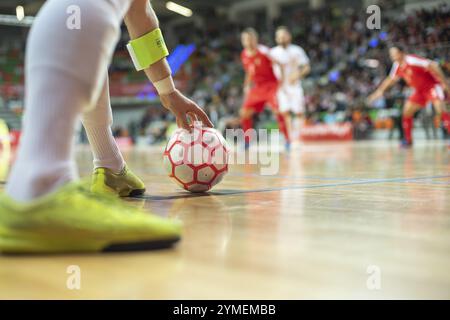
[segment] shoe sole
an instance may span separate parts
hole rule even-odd
[[[134,189],[136,190],[132,190],[126,197],[133,197],[143,195],[145,193],[146,189]]]
[[[104,185],[104,186],[92,188],[91,186],[91,192],[95,194],[95,193],[102,194],[108,194],[118,196],[123,198],[124,197],[130,197],[139,196],[144,194],[146,190],[145,188],[141,189],[135,189],[127,188],[120,191],[114,189],[108,186]]]
[[[76,243],[58,243],[56,246],[54,241],[50,240],[35,238],[31,238],[27,239],[23,238],[9,237],[0,236],[0,254],[7,255],[40,254],[89,253],[96,253],[103,252],[107,253],[114,252],[122,252],[145,251],[167,249],[172,247],[180,240],[179,236],[162,240],[142,241],[126,243],[104,244],[105,243],[86,242],[80,241]]]
[[[180,237],[170,239],[154,241],[146,241],[134,243],[120,244],[113,244],[106,247],[101,252],[122,252],[141,251],[158,250],[170,248],[174,246],[180,239]]]

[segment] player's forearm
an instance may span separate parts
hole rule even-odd
[[[396,80],[390,77],[387,78],[383,80],[383,81],[377,89],[376,91],[380,94],[382,95],[387,90],[396,82]]]
[[[134,0],[126,15],[124,20],[131,38],[132,39],[136,39],[158,28],[159,26],[159,22],[155,13],[148,0]],[[171,75],[171,70],[165,58],[161,59],[144,70],[149,80],[153,83],[166,78]]]
[[[251,77],[248,73],[245,74],[244,85],[244,90],[248,90],[246,89],[250,88],[252,82]]]
[[[399,80],[396,78],[389,77],[385,79],[384,79],[380,85],[378,87],[368,98],[368,102],[371,103],[382,96],[383,96],[385,91],[396,82]]]
[[[293,71],[291,75],[289,75],[289,79],[291,83],[293,83],[300,80],[304,78],[309,74],[310,70],[310,66],[309,64],[307,65],[303,65],[301,66],[297,69]]]
[[[310,65],[309,64],[302,66],[300,69],[300,77],[303,78],[305,77],[310,73],[311,69]]]
[[[286,72],[285,71],[285,67],[284,69],[283,65],[277,63],[278,66],[280,71],[280,77],[279,82],[281,83],[285,83],[285,82],[287,78]]]

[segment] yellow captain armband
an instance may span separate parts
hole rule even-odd
[[[127,48],[137,71],[143,70],[147,68],[151,65],[165,57],[169,55],[161,30],[158,28],[138,38],[132,40],[127,44]]]

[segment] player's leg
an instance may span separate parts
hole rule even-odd
[[[402,120],[402,125],[404,136],[404,140],[402,141],[402,145],[404,146],[408,146],[412,145],[412,135],[414,115],[421,107],[422,105],[415,102],[410,98],[405,104],[404,106]]]
[[[0,181],[5,181],[8,175],[9,169],[9,164],[11,157],[11,145],[9,128],[6,122],[0,118]]]
[[[112,133],[111,127],[113,120],[111,107],[107,72],[105,72],[105,78],[101,93],[94,109],[84,112],[82,116],[82,122],[87,134],[88,139],[93,153],[94,161],[94,171],[91,189],[94,192],[110,192],[122,196],[139,195],[145,193],[145,185],[137,176],[132,173],[126,165],[124,160]]]
[[[240,117],[241,127],[244,133],[244,138],[245,148],[248,149],[251,141],[251,137],[250,130],[254,128],[253,119],[254,116],[256,112],[255,110],[255,106],[251,104],[250,105],[248,101],[246,103],[245,101],[243,106],[240,110]]]
[[[441,106],[442,110],[441,117],[441,121],[448,134],[450,135],[450,111],[448,105],[444,102],[446,101],[440,101],[436,103]]]
[[[102,43],[116,43],[119,32],[118,22],[114,22],[114,16],[99,18],[99,14],[110,14],[106,0],[92,6],[87,0],[75,2],[84,14],[80,31],[66,28],[66,11],[69,1],[49,1],[43,7],[30,32],[27,46],[26,61],[26,81],[25,112],[21,145],[7,188],[7,193],[17,200],[26,201],[50,192],[59,186],[76,178],[76,172],[72,154],[72,139],[75,123],[82,109],[91,108],[98,98],[101,87],[98,78],[100,74],[99,68],[106,70],[113,48]]]
[[[450,113],[447,109],[444,92],[441,86],[437,84],[430,92],[430,96],[429,98],[432,102],[435,109],[436,115],[437,117],[443,125],[447,132],[450,133]]]
[[[124,168],[125,163],[121,153],[113,136],[111,128],[113,122],[109,91],[108,76],[105,71],[105,78],[100,96],[95,106],[92,110],[84,112],[82,116],[82,122],[85,129],[90,144],[94,159],[94,168],[98,168],[100,167],[109,169],[119,173]]]
[[[264,108],[265,103],[264,96],[263,92],[265,91],[260,88],[254,87],[247,94],[245,98],[242,106],[240,110],[240,117],[241,127],[244,131],[245,137],[244,141],[246,150],[248,148],[251,141],[252,136],[250,130],[254,128],[253,119],[255,114],[261,112]]]
[[[295,91],[293,97],[294,101],[292,110],[294,114],[292,125],[293,129],[292,130],[292,136],[294,140],[298,140],[299,138],[301,129],[304,121],[305,103],[303,88],[301,86],[299,89]]]
[[[278,122],[279,130],[281,131],[285,138],[285,143],[286,151],[289,151],[290,149],[290,142],[291,144],[290,135],[288,129],[287,123],[290,118],[290,114],[288,118],[284,117],[286,116],[276,110],[274,112]]]
[[[46,2],[35,20],[28,39],[26,62],[26,112],[24,122],[24,131],[17,159],[10,177],[5,195],[0,195],[0,252],[56,252],[114,250],[128,248],[147,248],[156,244],[168,245],[179,239],[179,226],[156,217],[144,214],[136,209],[124,205],[111,197],[98,195],[94,197],[86,191],[83,184],[69,183],[77,177],[72,155],[72,145],[75,122],[83,109],[93,107],[98,99],[104,79],[104,74],[119,36],[121,17],[126,9],[127,1],[119,2],[102,1],[80,0],[51,0]],[[81,30],[66,29],[67,8],[70,4],[78,6],[82,13]]]
[[[304,123],[304,116],[302,112],[294,112],[293,116],[292,125],[292,135],[293,139],[298,140],[300,136],[300,133]]]
[[[296,111],[295,107],[293,110],[292,121],[291,120],[292,126],[292,130],[290,136],[290,137],[294,146],[297,147],[300,141],[300,136],[301,130],[303,126],[304,121],[303,114],[302,112],[295,112]]]
[[[293,135],[293,121],[290,110],[286,112],[280,112],[281,115],[285,122],[286,127],[286,131],[288,132],[289,137],[292,137]]]
[[[435,99],[432,101],[436,114],[436,116],[441,122],[448,134],[449,132],[450,134],[450,114],[446,109],[446,104],[444,100],[439,99]],[[450,143],[448,146],[449,150],[450,148]]]
[[[276,106],[272,106],[272,110],[273,109],[275,113],[280,113],[282,118],[284,119],[284,124],[286,128],[286,131],[290,134],[292,131],[292,120],[290,112],[291,112],[292,106],[291,96],[289,90],[288,92],[288,88],[283,87],[279,87],[277,93],[277,100],[276,104],[278,108]],[[271,103],[271,101],[268,102]]]
[[[276,85],[267,87],[264,93],[265,102],[270,106],[276,118],[278,123],[279,129],[285,137],[286,145],[286,150],[289,151],[290,149],[290,135],[288,129],[287,120],[282,112],[280,112],[278,96],[278,87],[279,86]]]

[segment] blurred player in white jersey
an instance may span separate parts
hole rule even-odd
[[[301,85],[301,80],[310,73],[310,64],[309,59],[304,50],[299,46],[292,43],[292,36],[288,28],[284,26],[277,27],[275,38],[277,46],[271,49],[271,58],[278,63],[275,67],[275,72],[280,81],[280,86],[278,92],[278,96],[279,110],[283,115],[286,120],[287,129],[294,141],[299,138],[299,132],[301,124],[301,120],[305,111],[305,105],[303,89]],[[293,113],[295,121],[291,121],[291,112]]]

